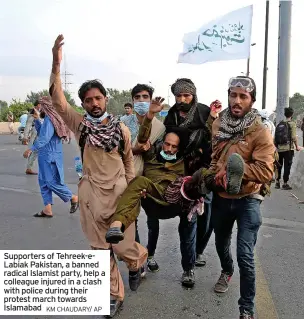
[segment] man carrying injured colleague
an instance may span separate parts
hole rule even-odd
[[[188,143],[185,139],[183,134],[168,132],[165,136],[163,141],[155,145],[148,151],[144,155],[144,171],[143,176],[136,177],[130,183],[120,199],[116,210],[113,216],[111,225],[106,235],[106,242],[115,244],[124,239],[124,231],[135,221],[139,214],[141,203],[147,197],[159,204],[164,206],[177,205],[181,205],[183,214],[187,214],[188,220],[194,213],[203,214],[202,207],[203,200],[202,196],[212,191],[226,191],[230,194],[237,194],[240,188],[244,171],[244,163],[241,157],[237,154],[232,154],[228,161],[226,183],[224,187],[216,185],[215,179],[216,173],[203,168],[194,173],[192,177],[188,176],[184,178],[184,167],[183,150]],[[155,114],[162,110],[163,98],[157,98],[151,102],[149,110],[139,130],[138,139],[138,143],[142,144],[146,142],[149,138],[151,130],[151,124]]]

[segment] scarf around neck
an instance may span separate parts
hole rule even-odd
[[[82,124],[85,128],[88,134],[88,138],[87,139],[89,143],[93,146],[99,147],[103,148],[106,152],[111,152],[114,148],[119,146],[119,142],[123,137],[121,128],[120,121],[110,114],[107,118],[108,118],[108,124],[94,123],[85,116],[82,122]]]
[[[220,118],[220,127],[217,133],[214,138],[214,144],[217,144],[223,141],[235,139],[244,135],[246,129],[250,127],[257,117],[259,112],[255,109],[251,109],[251,111],[246,114],[243,118],[234,118],[231,113],[229,107],[223,111],[222,115]]]

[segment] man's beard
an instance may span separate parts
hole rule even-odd
[[[190,110],[192,105],[190,104],[188,104],[183,102],[181,103],[177,103],[177,109],[178,111],[187,112]]]
[[[103,116],[106,111],[106,110],[103,111],[99,108],[94,108],[90,111],[87,111],[87,112],[91,117],[95,118],[99,118]],[[100,112],[98,115],[93,113],[94,110],[97,110],[95,109],[100,110],[101,110],[101,114]]]

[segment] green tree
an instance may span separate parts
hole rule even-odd
[[[131,97],[131,89],[129,90],[124,90],[120,91],[116,89],[108,88],[107,87],[108,96],[109,100],[107,108],[108,112],[112,114],[117,115],[124,114],[124,104],[128,102],[131,102],[132,98]]]
[[[3,114],[7,114],[8,110],[7,112],[8,106],[6,101],[4,101],[0,100],[0,121],[2,121]]]
[[[18,122],[21,115],[26,111],[27,111],[33,107],[33,104],[31,103],[23,102],[13,99],[9,107],[8,109],[8,107],[1,111],[1,119],[2,121],[6,121],[8,112],[10,111],[13,113],[15,122]]]
[[[0,109],[3,107],[8,107],[8,105],[6,101],[4,101],[0,100]]]
[[[294,117],[298,116],[299,115],[304,113],[304,96],[299,93],[295,93],[292,97],[289,98],[289,106],[293,108],[294,110]]]
[[[32,92],[32,90],[29,95],[28,93],[25,102],[34,104],[36,100],[43,96],[49,96],[49,93],[47,89],[40,91],[36,92]],[[70,92],[64,90],[64,94],[68,103],[71,105],[76,106],[76,102],[75,101],[72,97]]]

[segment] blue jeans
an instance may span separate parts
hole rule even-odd
[[[203,254],[204,251],[209,241],[213,231],[213,226],[211,217],[212,203],[212,193],[206,195],[206,197],[204,201],[204,214],[200,216],[197,217],[197,229],[196,250],[196,254]]]
[[[180,247],[182,258],[181,264],[184,271],[187,271],[193,269],[195,265],[196,253],[196,239],[197,221],[196,214],[193,216],[191,221],[189,222],[186,214],[182,214],[181,210],[179,205],[162,206],[156,203],[150,198],[145,198],[147,199],[142,199],[142,206],[145,211],[147,215],[148,235],[148,243],[147,247],[148,251],[148,256],[154,256],[157,244],[159,233],[159,219],[169,219],[174,218],[179,215],[180,221],[178,229],[180,238]]]
[[[222,271],[232,275],[234,271],[234,267],[231,252],[231,236],[233,227],[235,220],[237,223],[237,259],[240,272],[240,298],[238,302],[241,311],[246,310],[253,313],[255,293],[255,275],[254,248],[256,243],[258,231],[262,222],[260,211],[260,205],[261,201],[257,199],[247,197],[240,199],[225,199],[215,194],[213,201],[212,210],[212,219],[214,228],[216,248],[221,263]]]

